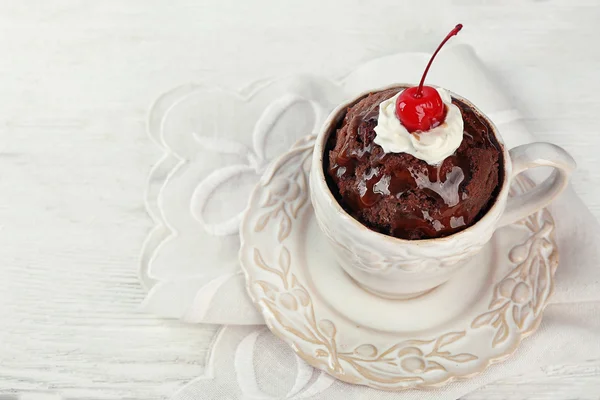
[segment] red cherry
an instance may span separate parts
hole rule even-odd
[[[404,126],[409,132],[422,131],[427,131],[439,125],[444,121],[445,115],[445,106],[439,94],[435,88],[428,86],[423,86],[421,95],[417,96],[418,87],[410,87],[403,91],[398,98],[396,104],[396,112],[400,120]]]
[[[423,86],[426,77],[433,60],[445,43],[462,29],[462,24],[458,24],[444,39],[440,44],[429,60],[418,87],[410,87],[403,91],[397,99],[396,104],[396,115],[409,132],[422,131],[427,131],[434,128],[442,123],[445,117],[446,111],[442,100],[439,94],[435,88],[428,86]]]

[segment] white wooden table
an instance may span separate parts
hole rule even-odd
[[[145,134],[145,117],[151,101],[170,88],[193,81],[208,81],[236,88],[258,78],[302,71],[338,77],[369,58],[413,48],[418,40],[433,46],[456,21],[466,24],[462,39],[473,44],[484,61],[512,95],[516,106],[526,117],[529,128],[542,140],[552,141],[568,149],[580,163],[573,185],[594,214],[600,217],[600,151],[600,45],[600,7],[597,0],[554,0],[520,1],[456,0],[446,7],[433,2],[418,8],[393,0],[370,2],[307,0],[301,2],[192,0],[24,1],[1,0],[0,5],[0,289],[0,398],[3,394],[52,390],[70,397],[157,399],[167,397],[182,385],[203,372],[207,347],[217,328],[159,320],[136,310],[145,293],[137,282],[138,253],[151,224],[143,206],[142,196],[148,171],[160,154]],[[575,365],[559,366],[498,382],[470,395],[467,399],[600,399],[600,360],[589,360]],[[47,268],[54,270],[54,279],[48,280]]]

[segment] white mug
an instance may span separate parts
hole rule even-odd
[[[317,137],[311,166],[310,183],[310,193],[318,224],[331,243],[338,262],[351,277],[363,288],[379,296],[390,298],[409,298],[421,295],[445,282],[489,241],[496,229],[517,221],[544,207],[566,188],[570,174],[576,167],[575,161],[564,149],[549,143],[531,143],[507,150],[496,126],[469,101],[453,93],[451,95],[465,103],[488,122],[503,152],[503,180],[499,182],[500,188],[494,203],[484,216],[466,229],[445,237],[419,240],[405,240],[373,231],[362,224],[344,210],[331,192],[326,181],[323,162],[328,138],[334,133],[345,115],[347,108],[356,103],[368,93],[363,94],[337,107],[328,117]],[[547,179],[525,194],[509,198],[508,194],[511,183],[518,174],[528,169],[547,165],[555,169]],[[410,85],[397,84],[380,90],[396,87],[405,87]]]

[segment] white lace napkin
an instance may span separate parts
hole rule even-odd
[[[143,308],[162,317],[178,318],[191,322],[245,325],[262,324],[262,318],[247,299],[237,261],[237,225],[249,192],[268,163],[300,137],[316,131],[329,110],[337,103],[364,90],[399,82],[417,82],[429,56],[421,53],[405,53],[378,59],[362,65],[338,83],[320,77],[298,76],[256,83],[237,94],[211,87],[185,86],[170,92],[157,101],[150,115],[150,134],[166,152],[148,180],[147,208],[157,223],[142,251],[141,279],[149,290]],[[568,189],[550,208],[556,221],[560,255],[555,292],[538,332],[524,342],[513,357],[472,379],[456,382],[438,390],[404,392],[402,399],[455,399],[490,382],[536,367],[600,356],[600,270],[596,267],[600,252],[600,226],[572,190]],[[213,346],[206,374],[183,388],[174,399],[250,399],[281,398],[374,399],[395,398],[399,395],[345,384],[309,367],[262,326],[228,326],[222,328]],[[449,88],[474,102],[496,123],[509,147],[533,141],[501,89],[490,78],[469,46],[460,45],[446,49],[431,72],[428,82]]]

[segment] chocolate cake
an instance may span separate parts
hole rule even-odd
[[[380,103],[396,95],[402,88],[394,88],[369,94],[347,109],[345,116],[328,141],[324,166],[330,188],[344,209],[361,223],[373,230],[402,239],[423,239],[443,237],[464,229],[476,222],[493,204],[502,180],[502,151],[488,122],[469,106],[454,97],[451,102],[460,109],[464,123],[463,138],[459,148],[439,165],[431,165],[407,153],[386,153],[374,141]]]

